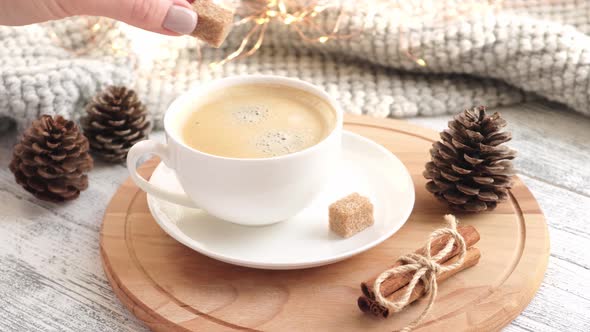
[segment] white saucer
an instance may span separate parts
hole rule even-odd
[[[268,269],[300,269],[334,263],[365,251],[380,243],[392,235],[404,225],[412,210],[415,198],[414,186],[408,171],[398,158],[379,144],[356,134],[343,132],[343,160],[324,190],[310,206],[291,219],[268,226],[251,227],[238,225],[215,218],[202,211],[173,204],[148,195],[148,206],[157,223],[173,238],[196,251],[215,259],[229,263],[248,267]],[[375,225],[350,238],[343,239],[330,231],[328,225],[328,206],[333,202],[353,192],[357,192],[370,198],[374,206]],[[160,162],[149,181],[175,191],[182,190],[173,172]]]

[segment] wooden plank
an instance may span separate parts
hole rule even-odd
[[[89,190],[83,193],[80,199],[65,205],[57,205],[38,201],[17,185],[7,167],[14,140],[13,132],[0,137],[0,331],[147,331],[141,322],[127,311],[113,293],[100,265],[98,234],[104,209],[113,193],[127,175],[123,166],[110,166],[99,164],[91,174],[91,184]]]
[[[148,331],[116,298],[100,268],[98,241],[99,225],[107,203],[127,175],[124,167],[99,164],[91,174],[90,188],[77,201],[63,207],[37,201],[15,184],[7,168],[11,149],[15,141],[15,131],[0,134],[0,253],[0,331]],[[503,109],[503,114],[509,119],[511,131],[519,133],[521,129],[528,134],[519,134],[512,143],[520,152],[518,163],[533,163],[537,160],[545,160],[547,167],[538,167],[532,175],[548,183],[543,183],[527,177],[522,178],[535,196],[546,215],[550,233],[553,256],[550,260],[545,282],[542,287],[543,297],[537,297],[506,331],[556,331],[566,325],[568,331],[589,331],[590,318],[557,314],[560,307],[575,310],[581,293],[590,294],[587,281],[590,277],[588,270],[562,259],[571,245],[585,253],[584,243],[588,243],[589,226],[587,192],[577,186],[570,188],[584,195],[573,194],[551,167],[562,168],[571,165],[567,170],[582,176],[588,173],[587,159],[579,159],[579,143],[589,142],[587,134],[578,132],[580,127],[588,131],[588,119],[554,106],[536,105]],[[437,129],[444,128],[449,116],[431,118],[417,118],[409,121]],[[569,154],[571,141],[574,146],[574,154]],[[163,139],[162,133],[155,133],[154,137]],[[552,149],[542,148],[548,144]],[[581,255],[582,262],[587,263]]]

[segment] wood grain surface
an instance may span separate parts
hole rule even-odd
[[[147,327],[128,310],[114,294],[103,271],[100,261],[99,232],[106,206],[128,176],[125,167],[97,162],[95,168],[90,174],[90,186],[78,200],[63,205],[41,202],[32,197],[17,185],[8,169],[10,155],[17,133],[13,130],[0,134],[0,331],[148,331]],[[590,163],[590,119],[568,111],[562,106],[535,103],[511,106],[499,110],[507,119],[514,138],[509,144],[520,152],[516,161],[520,177],[535,196],[546,217],[551,239],[551,256],[544,281],[528,307],[504,330],[508,332],[542,331],[590,331],[590,257],[587,253],[590,242],[590,171],[588,167]],[[439,131],[446,126],[449,116],[410,118],[412,123]],[[154,132],[151,138],[164,140],[162,132]]]
[[[421,246],[430,232],[442,224],[442,216],[450,211],[423,188],[426,181],[421,175],[432,141],[439,137],[436,132],[399,121],[347,116],[345,120],[345,128],[372,139],[394,152],[409,169],[416,187],[416,204],[409,221],[399,232],[375,248],[343,262],[313,269],[286,271],[269,271],[243,268],[216,261],[195,252],[172,239],[161,230],[149,213],[145,195],[130,180],[125,182],[107,208],[101,234],[101,252],[106,273],[116,293],[134,313],[155,331],[253,330],[266,331],[378,331],[399,329],[411,321],[423,309],[424,303],[419,303],[390,319],[382,320],[360,313],[356,305],[360,282],[391,264],[396,258]],[[528,304],[543,279],[549,254],[549,241],[547,227],[539,207],[534,198],[518,178],[508,201],[490,213],[457,215],[463,223],[474,225],[482,235],[478,245],[483,255],[478,265],[455,276],[441,285],[436,306],[417,330],[432,331],[465,331],[498,330],[514,319]],[[158,163],[152,159],[141,169],[148,177]]]

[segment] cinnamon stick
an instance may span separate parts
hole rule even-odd
[[[385,280],[381,285],[381,291],[384,296],[387,296],[395,292],[409,283],[412,279],[413,273],[409,272]],[[462,235],[468,248],[474,245],[480,240],[480,236],[478,232],[473,226],[467,225],[462,225],[457,227],[457,231]],[[373,290],[373,286],[380,273],[361,283],[361,290],[365,296],[371,299],[375,299],[375,295]],[[450,235],[444,235],[437,238],[432,242],[431,249],[431,255],[434,256],[442,250],[450,239]],[[459,248],[456,243],[450,253],[437,261],[441,265],[459,252]],[[426,250],[424,246],[414,252],[418,254],[424,255]],[[386,270],[402,265],[402,263],[398,261]]]
[[[440,273],[437,277],[437,281],[439,284],[456,274],[470,267],[474,266],[478,263],[481,256],[480,250],[474,247],[467,249],[463,264],[453,270]],[[376,316],[381,316],[386,318],[390,315],[389,310],[381,305],[375,300],[361,295],[358,299],[357,303],[362,312],[369,312]],[[420,282],[418,282],[411,295],[408,304],[412,303],[424,295],[425,291],[425,287],[421,280]],[[389,300],[394,302],[398,300],[405,294],[408,286],[404,286],[395,292],[386,297]],[[456,262],[460,258],[456,255],[441,265],[447,266]]]

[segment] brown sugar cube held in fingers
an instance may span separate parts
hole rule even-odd
[[[204,41],[214,47],[219,47],[228,35],[233,23],[234,11],[221,5],[216,3],[212,0],[193,0],[191,4],[198,16],[198,21],[194,31],[191,34],[191,35]]]
[[[329,208],[329,221],[330,229],[341,237],[347,238],[360,232],[368,227],[373,225],[374,221],[373,212],[373,205],[368,198],[362,196],[357,193],[353,193],[331,204]]]

